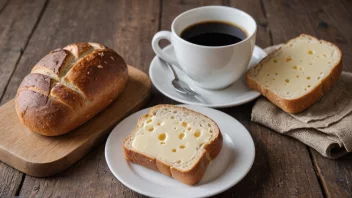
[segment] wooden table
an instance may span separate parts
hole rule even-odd
[[[335,43],[343,50],[344,70],[352,72],[352,0],[293,0],[207,0],[200,1],[142,0],[138,1],[120,0],[89,1],[81,0],[0,0],[0,88],[1,104],[14,97],[19,83],[37,61],[51,50],[78,41],[93,41],[102,43],[114,49],[125,58],[126,62],[146,72],[154,55],[150,45],[152,37],[158,30],[169,30],[173,18],[183,11],[200,6],[215,4],[225,5],[239,8],[247,12],[255,18],[258,24],[257,45],[264,47],[284,42],[302,33],[308,33]],[[256,144],[256,157],[253,167],[249,173],[240,183],[217,197],[352,197],[352,154],[337,160],[326,159],[307,146],[290,138],[282,136],[263,126],[250,122],[251,109],[254,102],[236,107],[221,110],[239,120],[250,132]],[[0,162],[0,198],[17,195],[24,197],[34,196],[45,197],[143,197],[124,186],[112,175],[107,166],[104,156],[104,142],[71,167],[59,175],[48,178],[35,178],[24,174]],[[154,89],[153,94],[148,106],[164,103],[176,103]]]

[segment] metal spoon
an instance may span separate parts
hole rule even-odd
[[[178,78],[178,76],[175,71],[172,65],[167,62],[164,60],[160,58],[159,58],[161,62],[168,66],[168,67],[173,74],[174,75],[174,79],[172,80],[172,84],[177,92],[188,95],[193,96],[199,96],[201,95],[191,89],[188,84]]]

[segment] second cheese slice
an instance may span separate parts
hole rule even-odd
[[[329,89],[335,84],[342,70],[341,57],[341,52],[338,47],[326,41],[319,40],[314,37],[306,35],[302,35],[291,40],[278,50],[269,55],[254,68],[247,72],[246,78],[248,86],[259,91],[275,104],[285,111],[291,113],[296,113],[302,111],[311,105],[317,100]]]

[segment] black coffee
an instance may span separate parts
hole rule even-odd
[[[244,40],[247,36],[245,31],[238,27],[233,24],[228,23],[219,21],[208,21],[194,24],[184,29],[180,34],[182,38],[194,44],[206,46],[224,46],[234,44]]]

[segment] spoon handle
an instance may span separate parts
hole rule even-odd
[[[159,57],[159,60],[168,66],[168,67],[173,74],[176,80],[178,80],[179,79],[172,65],[166,61]]]

